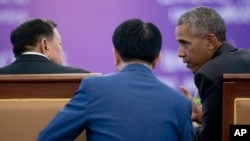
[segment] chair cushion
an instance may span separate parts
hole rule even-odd
[[[28,99],[0,99],[0,137],[2,141],[18,141],[16,140],[25,141],[35,141],[39,133],[49,122],[56,114],[58,110],[64,106],[70,99],[69,98],[55,99],[47,99],[43,98],[39,99],[30,99],[26,98]],[[82,136],[80,140],[84,140]]]
[[[235,98],[234,103],[234,124],[250,124],[250,98]]]

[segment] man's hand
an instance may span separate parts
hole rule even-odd
[[[183,93],[192,103],[192,113],[191,117],[192,121],[197,122],[199,124],[201,124],[201,120],[202,112],[201,108],[195,104],[194,99],[190,92],[183,86],[180,86],[180,89]]]

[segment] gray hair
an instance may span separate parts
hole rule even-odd
[[[177,22],[177,26],[181,25],[186,24],[190,26],[190,30],[189,28],[190,33],[197,36],[202,37],[206,36],[208,34],[214,34],[220,42],[222,42],[226,41],[226,29],[224,21],[222,17],[213,9],[208,7],[202,6],[200,6],[192,9],[183,14],[178,20]]]

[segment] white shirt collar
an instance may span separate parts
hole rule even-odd
[[[25,52],[21,54],[24,55],[30,54],[43,56],[49,59],[48,57],[43,54],[36,52]]]

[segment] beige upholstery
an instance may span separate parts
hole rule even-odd
[[[250,124],[250,98],[235,98],[234,103],[234,124]]]
[[[68,98],[58,99],[56,98],[52,99],[47,99],[41,98],[39,99],[0,99],[0,140],[3,141],[35,141],[38,135],[38,134],[48,123],[55,115],[59,109],[63,107],[69,100]],[[83,133],[75,140],[80,141],[85,141],[85,134]]]

